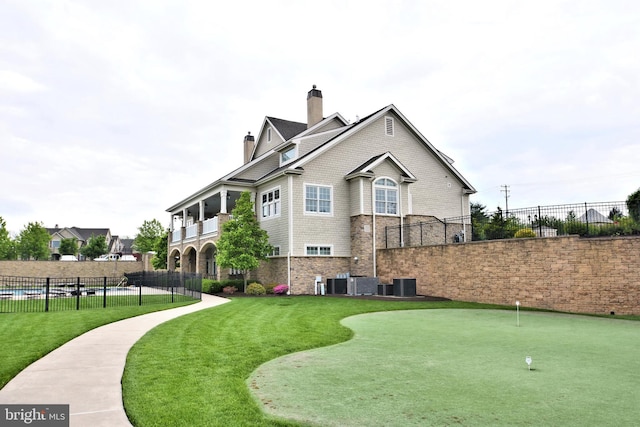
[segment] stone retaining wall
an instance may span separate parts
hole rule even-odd
[[[378,250],[377,263],[378,275],[382,283],[392,283],[393,278],[416,278],[418,294],[444,297],[456,300],[513,305],[517,299],[524,306],[571,312],[610,314],[631,314],[640,315],[640,237],[582,238],[575,236],[562,237],[498,240],[449,245]]]
[[[143,261],[0,261],[0,276],[41,277],[53,277],[57,278],[74,277],[106,277],[121,276],[126,273],[143,271],[144,267]]]

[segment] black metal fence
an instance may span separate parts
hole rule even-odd
[[[41,278],[6,276],[0,276],[0,312],[33,312],[73,310],[140,305],[174,303],[201,299],[202,279],[200,274],[169,272],[138,272],[116,277]]]
[[[546,206],[541,206],[519,209],[499,210],[492,212],[477,211],[468,216],[428,221],[397,226],[385,227],[385,248],[395,248],[405,246],[417,246],[512,238],[517,237],[550,237],[568,235],[578,235],[586,237],[628,235],[640,235],[640,211],[630,216],[626,202],[601,202]]]

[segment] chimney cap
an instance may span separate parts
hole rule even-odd
[[[322,94],[321,90],[317,89],[317,87],[314,83],[312,86],[312,89],[308,92],[308,96],[307,99],[309,99],[312,97],[322,98]]]

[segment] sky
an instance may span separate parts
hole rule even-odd
[[[314,84],[323,92],[324,116],[337,112],[351,122],[393,103],[436,148],[455,160],[454,166],[477,190],[470,201],[486,205],[489,212],[505,205],[505,185],[510,208],[589,202],[623,201],[640,186],[640,2],[633,0],[423,1],[268,1],[86,0],[82,1],[0,0],[0,216],[14,235],[32,221],[51,227],[109,228],[114,235],[133,238],[144,221],[155,219],[169,227],[167,208],[242,165],[244,135],[257,134],[266,115],[306,123],[306,94]]]

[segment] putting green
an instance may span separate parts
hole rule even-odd
[[[289,355],[269,362],[259,367],[246,382],[266,412],[276,416],[324,426],[376,426],[475,425],[508,426],[537,425],[571,426],[600,425],[631,426],[640,423],[640,323],[615,319],[534,312],[520,312],[519,326],[514,311],[445,309],[380,312],[344,318],[342,323],[356,332],[354,338],[342,344]],[[525,361],[526,356],[532,356],[530,371]]]

